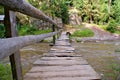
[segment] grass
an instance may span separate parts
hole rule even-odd
[[[88,63],[90,63],[99,74],[103,74],[104,76],[103,75],[103,80],[117,80],[118,77],[120,73],[120,67],[118,63],[116,61],[114,57],[106,56],[108,57],[101,56],[103,57],[99,56],[95,56],[97,57],[88,57],[87,61],[88,59]]]
[[[109,76],[115,78],[113,79],[117,80],[120,73],[120,66],[118,64],[114,63],[113,62],[110,66],[110,67],[112,71],[112,73],[109,73]]]
[[[82,30],[76,30],[72,35],[72,37],[91,37],[95,34],[89,29],[86,28]]]
[[[116,31],[115,32],[115,33],[120,34],[120,31],[118,30]]]
[[[46,29],[48,30],[42,30],[34,31],[34,33],[35,35],[47,33],[52,32],[52,30],[50,29]]]
[[[11,74],[11,68],[9,64],[7,64],[5,65],[0,63],[0,80],[12,80],[12,74],[11,76],[12,72]]]
[[[3,24],[0,24],[0,38],[4,38],[5,37],[5,33],[4,35],[5,32],[5,29]]]
[[[20,36],[29,35],[37,35],[51,32],[53,31],[51,29],[41,30],[40,30],[36,27],[32,25],[25,25],[19,26],[18,24],[18,33]]]
[[[120,52],[120,49],[115,49],[115,52]]]

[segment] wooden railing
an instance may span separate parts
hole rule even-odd
[[[6,29],[6,37],[8,37],[4,39],[0,39],[0,60],[4,59],[4,58],[9,56],[10,58],[10,60],[12,71],[13,80],[23,80],[23,78],[21,66],[20,56],[19,49],[20,49],[26,46],[40,41],[48,37],[52,37],[53,35],[53,41],[55,44],[55,35],[60,32],[59,28],[61,28],[60,26],[56,24],[56,22],[49,17],[47,16],[41,11],[37,9],[28,3],[23,0],[0,0],[0,5],[4,6],[5,10],[5,14],[4,25]],[[14,11],[20,12],[24,14],[28,15],[35,18],[44,20],[51,23],[52,24],[53,24],[52,28],[53,32],[46,34],[37,35],[25,36],[17,37],[16,22],[15,12]],[[58,31],[55,31],[55,27],[56,27]]]

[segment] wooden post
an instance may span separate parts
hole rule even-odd
[[[5,16],[4,23],[6,30],[6,37],[9,38],[10,37],[14,37],[18,35],[17,32],[16,25],[16,21],[15,12],[9,10],[9,8],[5,7]],[[22,73],[21,63],[20,58],[20,54],[18,50],[16,53],[14,53],[9,57],[10,59],[12,71],[13,80],[23,80]]]
[[[55,43],[56,38],[54,34],[53,39],[53,46]],[[55,32],[55,25],[52,25],[52,31]]]
[[[60,35],[59,34],[58,32],[57,34],[57,39],[58,39]],[[59,31],[59,28],[57,26],[57,31]]]

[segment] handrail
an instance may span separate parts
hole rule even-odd
[[[0,0],[0,5],[2,5],[14,11],[17,11],[30,16],[35,18],[44,20],[49,22],[53,24],[59,28],[61,28],[61,26],[58,26],[56,23],[56,22],[46,15],[41,11],[37,9],[30,4],[24,0]]]
[[[0,46],[1,44],[0,49],[0,60],[1,60],[6,57],[7,57],[12,54],[16,52],[18,50],[24,47],[29,45],[40,41],[44,39],[52,36],[58,33],[59,32],[61,31],[56,31],[58,32],[53,32],[45,34],[37,35],[32,35],[26,36],[16,37],[4,39],[0,39]]]
[[[12,75],[14,80],[23,80],[21,65],[20,57],[19,53],[19,49],[21,49],[21,48],[29,45],[40,41],[48,37],[54,36],[53,37],[53,42],[55,42],[55,38],[54,34],[55,35],[61,31],[59,31],[55,32],[55,28],[56,26],[58,30],[59,29],[63,27],[58,25],[57,24],[57,23],[49,17],[46,15],[41,11],[37,9],[25,1],[23,0],[0,0],[0,5],[4,6],[5,8],[5,19],[4,23],[6,27],[7,33],[8,33],[7,35],[8,37],[12,37],[12,36],[16,35],[15,30],[15,28],[16,24],[14,20],[15,20],[15,17],[14,12],[12,13],[9,11],[15,11],[20,12],[27,15],[35,18],[44,20],[51,23],[52,25],[53,23],[52,30],[53,28],[53,32],[47,34],[35,35],[28,36],[16,37],[4,39],[0,39],[0,60],[4,59],[4,58],[9,56],[10,58],[11,67],[12,71]]]

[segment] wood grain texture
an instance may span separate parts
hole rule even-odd
[[[6,36],[7,38],[19,36],[18,35],[16,27],[16,19],[15,12],[11,11],[6,7],[5,8],[4,12],[5,10],[5,16],[4,23],[6,31]],[[20,54],[19,50],[16,51],[16,52],[9,56],[11,65],[12,72],[13,80],[23,80],[22,71],[21,65]]]
[[[13,53],[14,53],[18,50],[26,46],[40,41],[46,38],[51,37],[54,35],[58,33],[59,32],[52,32],[50,33],[38,35],[34,35],[26,36],[16,37],[4,39],[0,39],[0,46],[1,44],[0,49],[0,60],[4,59],[3,58],[7,57]]]

